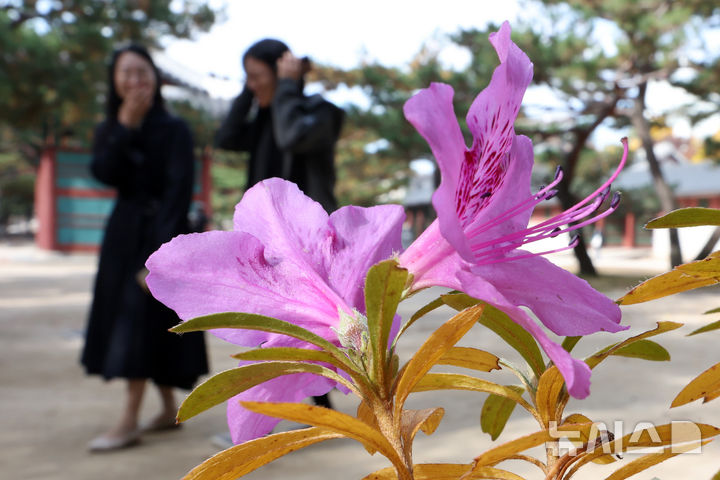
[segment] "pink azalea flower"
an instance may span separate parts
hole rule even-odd
[[[354,308],[364,312],[363,285],[369,267],[400,251],[400,235],[404,214],[402,207],[386,205],[369,208],[343,207],[329,216],[319,204],[306,197],[293,183],[271,178],[249,189],[235,209],[234,231],[216,231],[179,236],[164,245],[147,260],[150,273],[146,281],[154,296],[177,313],[182,320],[220,312],[242,312],[266,315],[299,325],[338,345],[338,335],[331,327],[338,327],[340,311],[352,315]],[[311,374],[296,374],[276,378],[243,392],[228,402],[228,422],[235,444],[269,432],[280,420],[250,412],[239,405],[239,400],[291,402],[326,393],[338,385],[329,379]],[[218,329],[213,334],[234,344],[252,347],[286,346],[311,347],[295,339],[279,334],[232,329]]]
[[[406,117],[427,140],[440,167],[443,181],[433,196],[433,204],[439,217],[400,257],[400,262],[414,277],[413,290],[436,285],[456,289],[494,305],[533,335],[563,375],[571,395],[582,399],[589,394],[590,369],[584,362],[574,359],[559,345],[553,342],[521,306],[529,307],[543,324],[558,335],[583,335],[602,330],[615,333],[628,327],[619,326],[621,315],[618,306],[584,281],[556,266],[541,256],[518,248],[523,245],[576,229],[607,215],[616,208],[618,199],[614,197],[607,211],[594,215],[608,194],[610,182],[614,180],[626,159],[626,151],[620,166],[611,178],[594,193],[570,209],[535,226],[528,226],[533,207],[556,193],[552,188],[563,178],[560,171],[549,186],[534,194],[529,191],[533,161],[532,142],[526,137],[516,135],[513,127],[524,93],[532,78],[532,62],[510,39],[510,28],[507,22],[489,38],[500,59],[489,86],[478,95],[469,109],[466,120],[474,139],[471,148],[466,147],[452,104],[453,90],[449,85],[433,84],[408,100],[404,108]]]

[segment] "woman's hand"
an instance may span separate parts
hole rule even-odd
[[[139,87],[129,91],[121,103],[118,113],[118,122],[128,128],[136,128],[140,126],[145,116],[152,106],[154,93],[151,89],[144,87]]]
[[[283,55],[277,62],[277,74],[278,78],[288,78],[296,81],[300,80],[303,74],[303,69],[302,60],[296,57],[289,51],[286,51]]]

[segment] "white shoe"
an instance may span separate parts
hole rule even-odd
[[[139,443],[140,439],[140,433],[138,430],[134,430],[125,435],[117,437],[104,435],[98,436],[88,443],[88,450],[92,452],[104,452],[116,450],[128,447]]]

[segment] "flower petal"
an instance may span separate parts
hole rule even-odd
[[[432,83],[429,88],[421,90],[407,101],[404,106],[404,112],[407,119],[428,142],[441,172],[441,184],[432,197],[432,202],[437,212],[443,234],[453,246],[467,256],[471,254],[456,213],[456,193],[458,180],[467,149],[452,105],[453,89],[448,84]]]
[[[363,311],[364,297],[363,293],[365,277],[370,267],[400,251],[402,247],[401,240],[402,225],[405,217],[404,209],[398,205],[383,205],[369,208],[351,206],[343,207],[331,214],[329,222],[336,235],[330,254],[333,259],[329,273],[329,282],[348,304]]]
[[[624,330],[630,327],[620,325],[621,313],[619,306],[610,299],[593,288],[584,280],[553,264],[543,257],[537,256],[514,260],[510,257],[506,262],[474,267],[473,271],[492,281],[495,288],[512,304],[529,307],[538,317],[543,324],[558,335],[567,336],[586,335],[599,331],[616,332]]]
[[[297,324],[328,338],[330,332],[328,326],[337,324],[338,298],[326,283],[300,265],[284,259],[268,258],[264,246],[255,238],[246,232],[212,232],[178,236],[151,255],[146,264],[150,272],[147,278],[147,284],[155,298],[174,310],[184,320],[214,313],[229,312],[243,312],[267,315]],[[245,330],[221,329],[212,331],[219,337],[239,345],[254,346],[274,339],[277,335]]]
[[[327,245],[335,236],[328,224],[328,215],[320,204],[307,197],[295,184],[278,178],[271,178],[258,183],[247,191],[236,207],[234,215],[234,230],[251,234],[259,240],[273,256],[291,259],[297,263],[304,263],[327,279],[328,270]]]
[[[589,390],[591,371],[585,362],[575,359],[561,346],[551,340],[540,326],[521,309],[506,298],[492,285],[480,277],[466,270],[458,272],[458,278],[462,285],[461,289],[469,295],[487,302],[509,315],[511,319],[531,334],[538,342],[540,346],[557,367],[565,380],[568,391],[573,397],[581,399],[589,396]]]
[[[474,212],[473,218],[469,220],[464,229],[473,252],[473,257],[466,259],[472,262],[478,259],[478,255],[508,243],[518,243],[522,238],[502,241],[502,237],[526,229],[533,210],[531,200],[531,174],[534,161],[532,141],[526,136],[515,136],[513,143],[508,156],[508,163],[501,182],[496,185],[486,203],[479,208],[467,207]],[[526,204],[516,211],[510,211],[514,206]],[[482,182],[476,182],[477,186]]]
[[[509,151],[514,135],[513,125],[519,111],[522,99],[533,75],[533,65],[527,56],[510,38],[511,29],[508,22],[504,22],[499,31],[490,35],[489,39],[495,48],[501,63],[494,71],[490,84],[476,97],[469,110],[466,118],[467,124],[476,141],[474,146],[479,146],[481,151],[502,153]]]
[[[329,379],[313,374],[302,373],[278,377],[251,388],[237,395],[229,400],[227,406],[227,420],[233,442],[237,444],[259,437],[268,433],[279,423],[281,419],[251,412],[240,405],[239,401],[294,402],[302,402],[306,397],[323,395],[331,390],[337,384]]]

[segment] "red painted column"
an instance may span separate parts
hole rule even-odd
[[[55,146],[47,146],[43,152],[41,158],[35,185],[34,200],[35,214],[38,224],[38,228],[35,237],[35,241],[37,246],[44,249],[54,250],[57,246],[56,233],[56,224],[57,220],[55,182],[56,178],[56,165],[55,158],[56,150]]]
[[[202,173],[201,171],[202,179],[202,200],[204,204],[205,212],[208,218],[212,218],[213,212],[211,198],[212,200],[212,190],[213,188],[211,171],[212,157],[212,152],[210,147],[206,147],[203,151],[202,160]]]
[[[628,247],[635,247],[635,224],[636,222],[634,213],[628,212],[625,217],[625,222],[623,240],[623,246]]]

